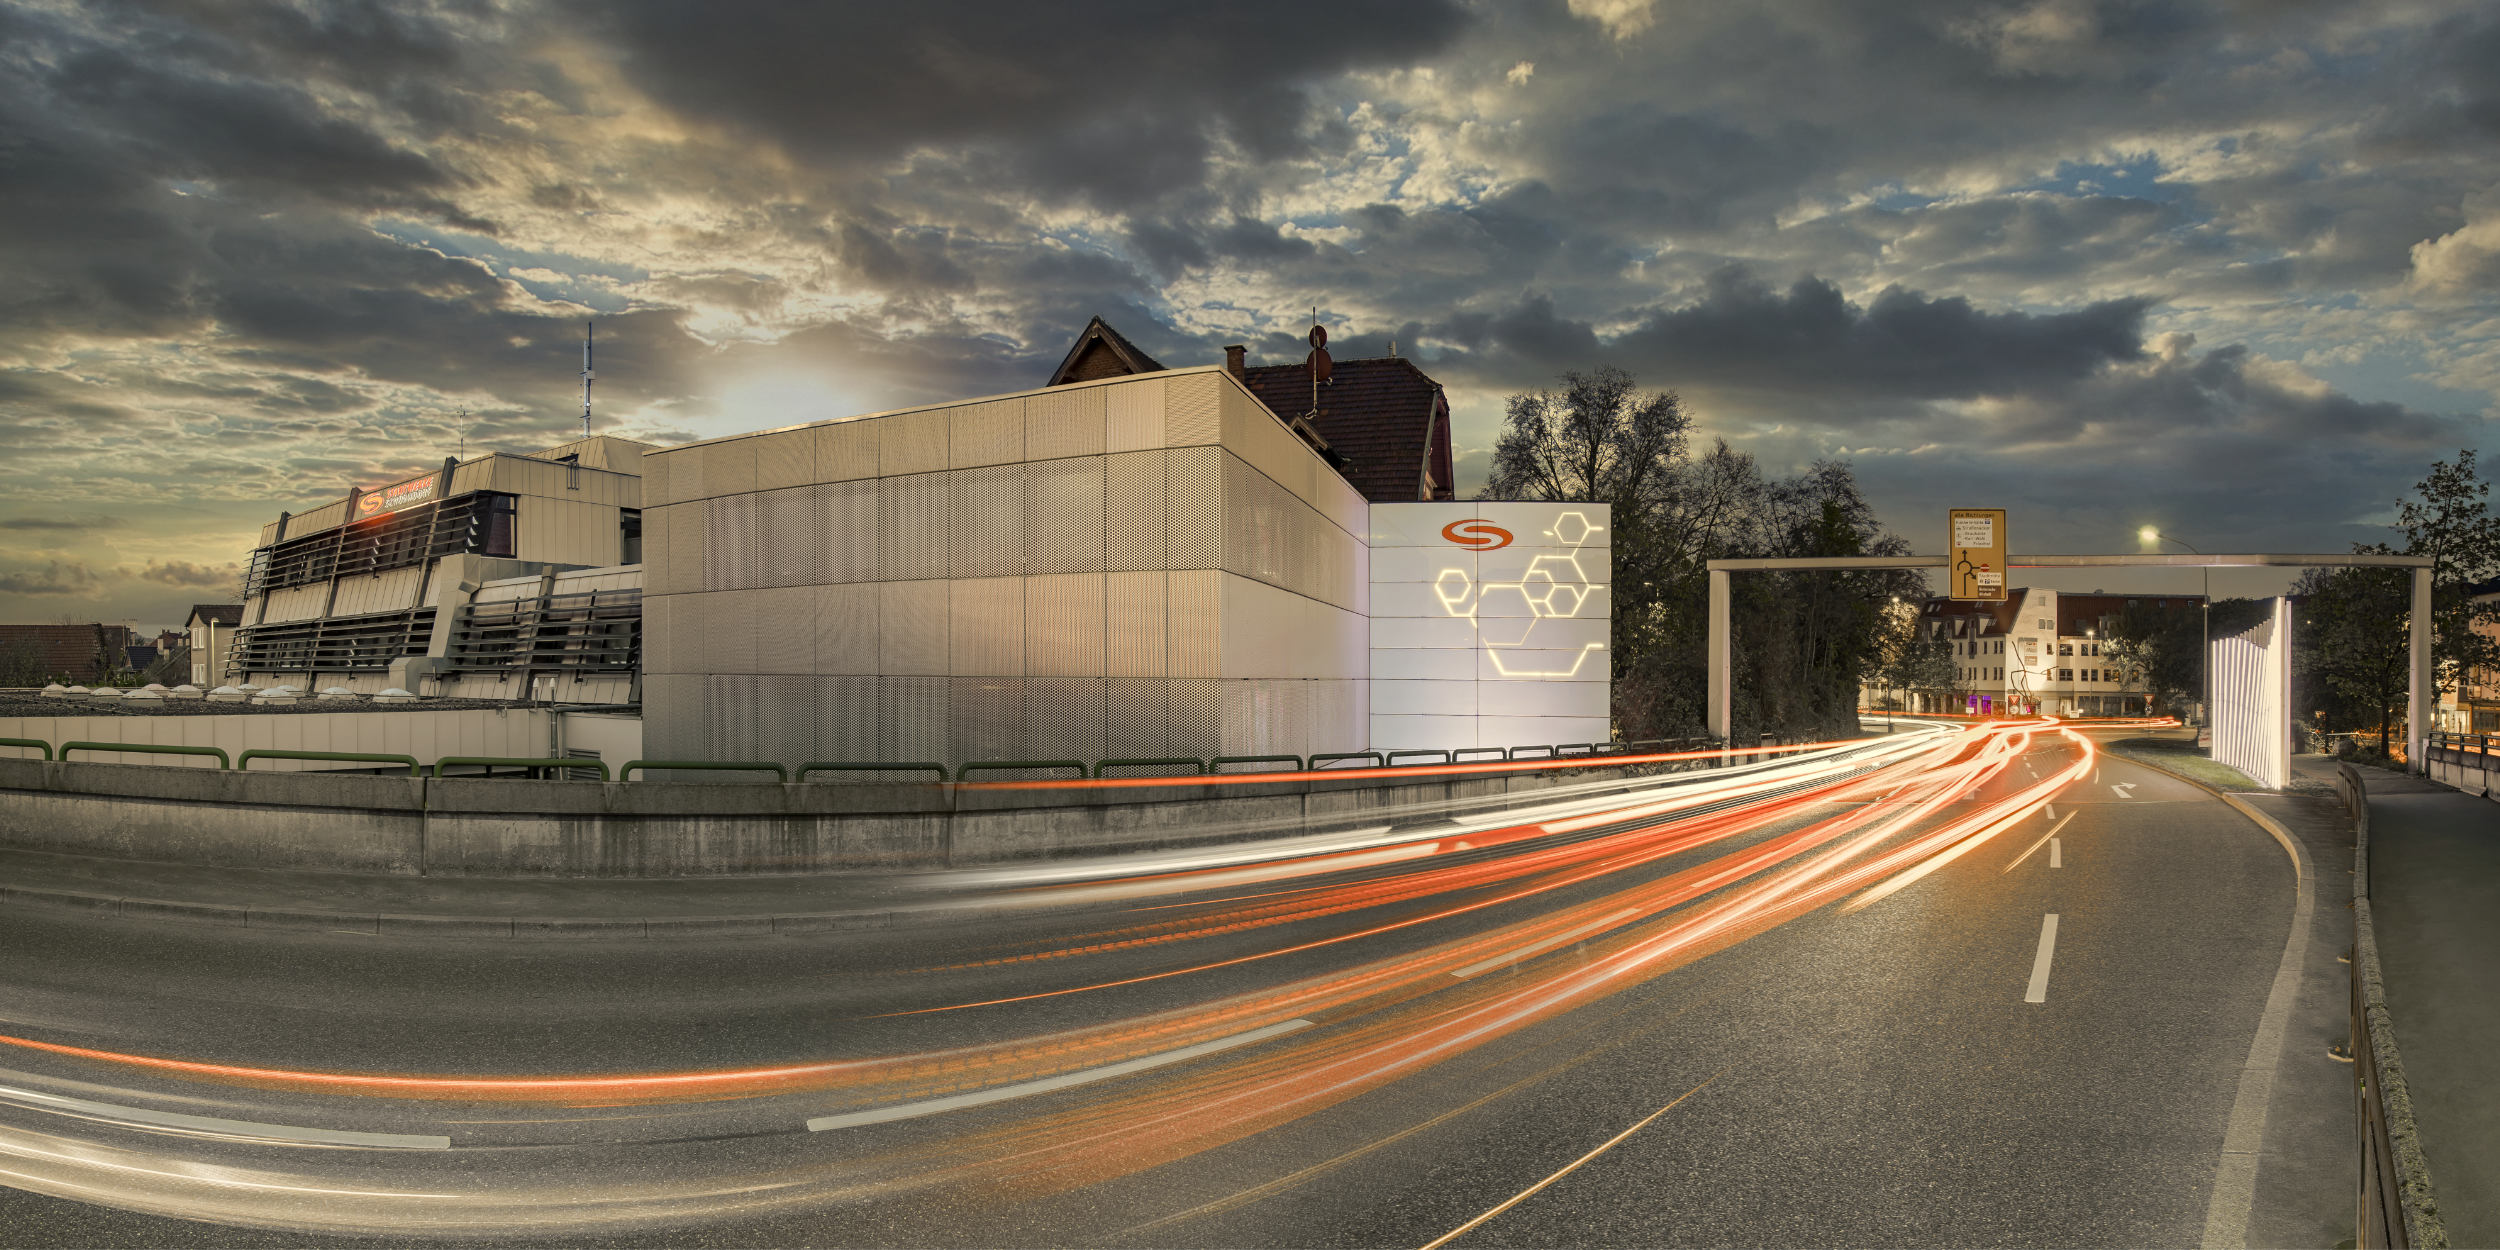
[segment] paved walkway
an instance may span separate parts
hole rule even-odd
[[[2371,897],[2387,999],[2437,1198],[2453,1245],[2500,1246],[2500,803],[2383,770],[2362,767],[2371,809]]]

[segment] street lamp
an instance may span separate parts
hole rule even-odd
[[[2212,719],[2212,686],[2210,668],[2210,567],[2200,568],[2204,581],[2204,596],[2201,608],[2201,631],[2204,650],[2200,655],[2199,667],[2202,687],[2202,707],[2207,730],[2210,731]],[[2139,529],[2139,539],[2149,547],[2164,541],[2174,543],[2195,554],[2203,554],[2184,541],[2161,533],[2156,527],[2148,525]]]

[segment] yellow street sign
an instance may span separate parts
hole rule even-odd
[[[1949,512],[1948,597],[1956,600],[1998,602],[2006,600],[2006,512],[2000,509],[1954,509]]]

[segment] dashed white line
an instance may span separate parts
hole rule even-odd
[[[809,1131],[823,1131],[913,1118],[1040,1094],[1152,1069],[1279,1036],[1312,1026],[1310,1019],[1296,1019],[1166,1052],[1022,1083],[946,1097],[808,1119],[805,1124]]]
[[[2060,841],[2055,838],[2051,838],[2049,843],[2050,855],[2049,867],[2053,869],[2062,869]]]
[[[2045,833],[2010,862],[2002,872],[2009,873],[2026,860],[2043,845],[2051,842],[2055,835],[2077,813],[2069,812],[2065,818],[2059,820]]]
[[[2054,821],[2058,818],[2053,804],[2044,804],[2044,810],[2046,817]]]
[[[2058,913],[2045,914],[2032,972],[2024,1000],[2027,1003],[2044,1003],[2059,921]]]
[[[39,1109],[100,1120],[179,1129],[224,1136],[276,1141],[380,1148],[442,1150],[451,1148],[448,1136],[375,1133],[281,1125],[134,1108],[11,1087],[0,1087],[0,1099]]]
[[[1517,962],[1595,931],[1610,927],[1641,912],[1639,908],[1629,908],[1576,928],[1504,954],[1452,971],[1451,976],[1461,979],[1471,978],[1482,973]]]

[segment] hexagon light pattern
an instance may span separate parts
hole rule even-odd
[[[1584,643],[1566,669],[1513,668],[1504,658],[1503,651],[1531,648],[1541,620],[1575,618],[1604,583],[1590,581],[1578,553],[1605,531],[1577,509],[1561,513],[1543,533],[1570,552],[1534,557],[1517,581],[1477,581],[1461,568],[1444,569],[1434,581],[1434,593],[1450,616],[1471,620],[1486,654],[1502,677],[1569,679],[1577,675],[1591,653],[1604,648],[1603,642]],[[1517,595],[1527,610],[1527,616],[1486,618],[1479,614],[1483,604],[1501,595]]]

